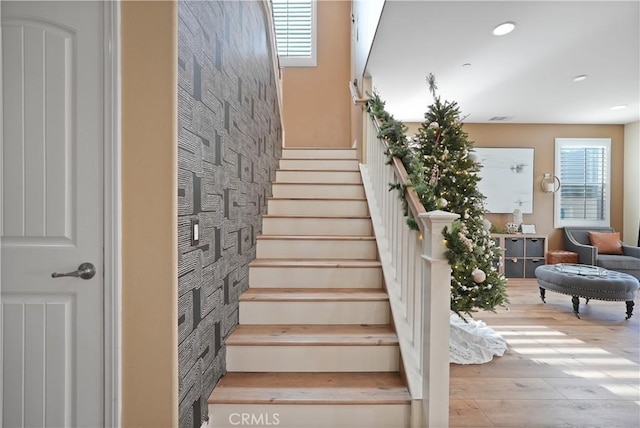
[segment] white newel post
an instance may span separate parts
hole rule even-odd
[[[423,412],[425,426],[432,428],[445,428],[449,426],[449,350],[451,269],[444,255],[446,247],[442,232],[445,227],[451,227],[452,222],[460,215],[442,211],[432,211],[420,215],[420,220],[424,223],[423,250],[423,323]]]

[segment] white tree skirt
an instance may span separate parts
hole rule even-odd
[[[486,325],[484,322],[470,318],[466,321],[453,312],[450,317],[450,362],[457,364],[481,364],[486,363],[492,360],[494,356],[503,356],[507,348],[507,344],[503,337],[492,328]]]

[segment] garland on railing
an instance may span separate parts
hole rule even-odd
[[[384,140],[387,144],[386,152],[384,152],[387,157],[387,164],[391,164],[394,157],[401,160],[408,174],[410,174],[412,161],[415,156],[413,151],[409,145],[409,140],[406,134],[408,127],[402,122],[397,120],[389,113],[385,110],[385,103],[381,98],[378,92],[375,89],[373,93],[368,93],[369,99],[367,106],[367,110],[372,118],[375,119],[379,127],[379,132],[377,137]],[[418,226],[410,211],[406,197],[407,186],[401,183],[389,183],[390,190],[395,189],[399,191],[399,198],[402,200],[403,212],[407,219],[407,223],[411,229],[418,230]],[[416,189],[416,180],[412,180],[412,186]]]
[[[367,106],[367,110],[371,116],[377,120],[380,128],[379,129],[378,137],[386,141],[388,146],[385,153],[388,157],[388,164],[393,157],[399,157],[404,163],[412,153],[408,146],[406,133],[409,128],[402,122],[397,120],[385,110],[385,103],[375,89],[373,94],[369,94],[369,100]]]
[[[461,218],[454,222],[450,230],[444,229],[443,235],[447,241],[446,257],[452,268],[451,293],[451,309],[459,315],[463,313],[470,314],[480,309],[491,310],[508,302],[506,292],[506,279],[499,274],[495,264],[501,252],[489,235],[490,223],[484,217],[484,197],[477,187],[480,178],[476,173],[481,169],[473,153],[473,143],[468,140],[468,135],[463,131],[459,108],[456,102],[442,101],[436,93],[435,79],[431,73],[427,79],[434,101],[425,114],[425,119],[417,135],[411,139],[406,137],[407,126],[386,111],[384,102],[376,90],[370,97],[368,108],[369,114],[381,124],[378,137],[384,139],[388,145],[386,153],[390,163],[393,157],[400,158],[406,169],[410,182],[427,212],[440,209],[459,214]],[[417,225],[410,213],[406,199],[406,186],[392,183],[389,187],[399,189],[408,225],[417,230]]]

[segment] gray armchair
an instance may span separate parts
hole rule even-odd
[[[579,255],[579,263],[584,264],[599,266],[606,269],[626,273],[632,275],[640,280],[640,248],[622,244],[623,255],[603,254],[598,254],[597,248],[591,245],[588,231],[601,232],[615,232],[613,228],[595,227],[584,228],[574,227],[565,227],[563,232],[564,238],[564,246],[565,250],[574,252]]]

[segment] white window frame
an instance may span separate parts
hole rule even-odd
[[[311,6],[311,51],[309,56],[302,57],[286,56],[278,53],[279,62],[282,67],[315,67],[317,64],[317,0],[310,0]],[[274,29],[277,24],[274,13]],[[276,50],[277,48],[277,31],[276,33]]]
[[[611,215],[611,138],[555,138],[555,175],[561,178],[561,149],[568,147],[604,147],[606,151],[605,163],[606,177],[604,202],[605,206],[604,213],[604,218],[600,220],[576,219],[562,219],[560,214],[562,193],[560,190],[555,193],[554,204],[554,228],[571,227],[609,227]]]

